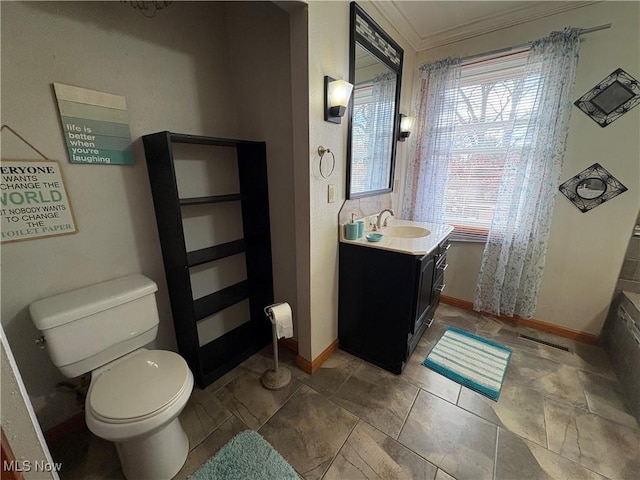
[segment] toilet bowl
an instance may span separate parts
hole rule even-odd
[[[114,442],[121,462],[121,468],[128,479],[150,479],[171,478],[179,471],[186,459],[189,449],[189,441],[181,426],[178,417],[188,401],[194,385],[193,376],[182,357],[170,351],[140,349],[93,372],[85,406],[85,417],[88,428],[96,435],[106,440]]]
[[[89,430],[101,438],[115,443],[123,472],[128,479],[170,479],[182,468],[189,451],[189,442],[178,417],[189,399],[194,383],[193,375],[183,358],[174,352],[162,350],[149,350],[142,347],[154,339],[157,333],[158,315],[155,299],[156,284],[142,275],[132,275],[33,302],[29,308],[33,322],[43,333],[50,357],[63,374],[69,378],[91,372],[91,380],[85,404],[85,417]]]

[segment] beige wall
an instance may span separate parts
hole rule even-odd
[[[335,78],[349,79],[349,1],[310,1],[309,6],[309,118],[310,180],[311,277],[310,326],[311,352],[306,352],[301,348],[300,355],[312,361],[337,338],[338,256],[338,214],[345,200],[346,168],[347,119],[338,125],[323,121],[323,82],[325,74]],[[366,1],[359,3],[405,50],[405,61],[404,72],[414,71],[414,52],[380,15],[373,5]],[[319,145],[330,148],[336,157],[335,171],[329,179],[323,179],[319,173],[317,149]],[[401,113],[409,110],[412,74],[404,75],[402,84]],[[336,199],[335,203],[327,203],[327,190],[329,184],[335,187]],[[401,143],[398,148],[398,157],[403,159],[405,146]]]
[[[294,199],[294,177],[290,46],[289,17],[286,13],[271,2],[226,2],[225,7],[228,45],[232,69],[227,73],[234,81],[235,112],[238,118],[238,127],[244,138],[265,140],[267,144],[267,160],[269,184],[270,218],[275,302],[290,302],[297,322],[297,311],[295,257],[290,253],[295,242]]]
[[[311,230],[310,197],[309,125],[309,39],[308,30],[309,26],[308,7],[305,3],[282,2],[289,12],[290,29],[291,63],[292,128],[293,138],[292,146],[294,162],[293,166],[294,186],[295,249],[289,251],[290,255],[295,257],[297,289],[297,315],[294,335],[298,341],[299,354],[307,359],[311,359],[311,289],[310,260],[311,256],[310,241]]]
[[[596,334],[600,332],[614,289],[625,251],[640,204],[640,145],[638,139],[640,128],[640,108],[636,108],[603,130],[578,109],[573,108],[562,176],[562,182],[598,161],[627,187],[629,191],[587,213],[582,213],[559,193],[556,203],[545,270],[535,318],[573,330]],[[573,97],[578,98],[619,66],[636,78],[640,78],[640,2],[602,2],[592,5],[418,54],[416,65],[448,56],[467,56],[527,42],[567,26],[588,27],[612,22],[613,28],[585,35],[581,41],[580,57]],[[445,294],[472,302],[483,249],[481,244],[455,243],[450,251]]]
[[[27,309],[33,300],[138,271],[159,283],[160,331],[154,346],[175,350],[175,339],[143,149],[140,135],[166,130],[176,132],[267,141],[274,266],[274,286],[277,300],[296,300],[295,261],[289,254],[293,249],[291,94],[288,81],[289,31],[286,13],[271,4],[232,5],[225,2],[175,2],[151,19],[122,2],[1,2],[2,24],[2,123],[10,125],[51,159],[59,160],[79,230],[78,234],[2,245],[2,322],[39,420],[45,430],[79,411],[73,394],[57,392],[55,384],[63,379],[44,350],[37,349],[34,341],[40,334],[32,325]],[[51,82],[68,84],[126,96],[136,160],[135,166],[72,165],[68,161]],[[35,154],[8,133],[2,132],[2,158],[38,158]],[[259,52],[252,47],[259,42]]]
[[[337,220],[342,201],[345,197],[345,169],[347,124],[345,120],[339,125],[323,121],[324,89],[324,75],[349,80],[348,42],[349,34],[349,2],[320,2],[314,1],[309,3],[309,124],[310,172],[310,246],[311,250],[310,269],[310,327],[311,349],[308,360],[313,360],[337,338]],[[336,158],[336,165],[332,176],[326,180],[319,174],[319,157],[316,150],[320,145],[331,149]],[[327,203],[327,185],[334,185],[336,199],[335,203]]]

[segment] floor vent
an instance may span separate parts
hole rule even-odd
[[[568,347],[557,344],[536,338],[521,334],[518,334],[519,338],[521,338],[541,344],[567,352],[571,353],[571,351]]]

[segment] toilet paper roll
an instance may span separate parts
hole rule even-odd
[[[268,309],[271,313],[270,318],[271,322],[276,326],[276,330],[277,338],[291,338],[293,334],[292,309],[288,303],[284,302],[270,307]]]

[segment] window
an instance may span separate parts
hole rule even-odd
[[[476,241],[485,240],[493,219],[502,177],[511,164],[517,162],[517,155],[531,143],[528,126],[536,118],[535,99],[540,76],[524,74],[528,51],[518,53],[462,66],[459,86],[445,93],[444,115],[453,116],[453,128],[447,127],[451,136],[448,158],[433,160],[448,162],[443,204],[443,221],[455,226],[454,235],[458,240]]]
[[[395,73],[387,72],[375,76],[370,80],[363,81],[354,86],[351,140],[351,192],[363,192],[383,189],[390,187],[390,160],[393,151],[397,77]]]
[[[373,85],[370,81],[366,83],[355,86],[354,91],[352,126],[352,152],[351,167],[352,171],[351,175],[352,189],[357,192],[366,191],[369,187],[366,183],[367,176],[368,146],[367,140],[369,137],[371,110]]]

